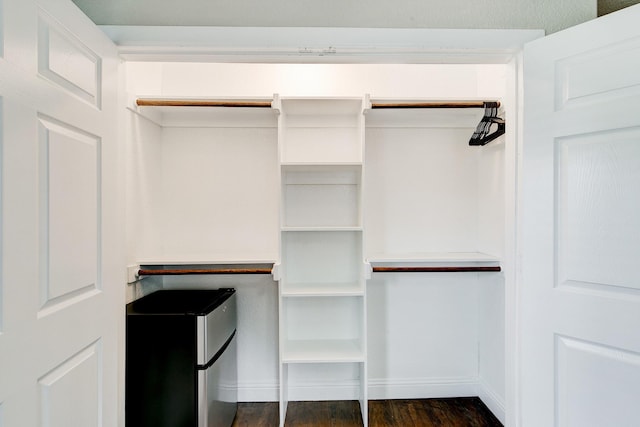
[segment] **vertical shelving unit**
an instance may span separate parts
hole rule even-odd
[[[343,369],[347,363],[358,376],[355,394],[360,402],[363,421],[367,426],[366,341],[366,307],[365,278],[367,269],[364,262],[362,195],[364,146],[364,100],[360,98],[281,98],[276,96],[273,106],[279,110],[278,135],[281,187],[281,208],[280,259],[276,275],[279,280],[280,426],[284,425],[288,400],[301,400],[295,390],[297,379],[289,375],[293,369],[307,380],[322,380],[325,374],[333,369]],[[333,384],[341,389],[345,385]],[[336,399],[342,399],[338,393]]]

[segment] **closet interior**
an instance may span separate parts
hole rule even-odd
[[[363,423],[367,425],[367,400],[378,399],[479,396],[498,418],[504,421],[507,402],[507,334],[511,288],[514,195],[515,131],[510,125],[514,92],[506,78],[508,65],[472,64],[444,65],[412,64],[243,64],[126,62],[126,122],[127,254],[131,272],[130,300],[158,288],[236,287],[238,294],[238,393],[241,401],[279,401],[282,426],[289,400],[360,400]]]

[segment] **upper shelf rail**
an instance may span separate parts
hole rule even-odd
[[[271,108],[271,101],[242,101],[203,99],[157,99],[139,98],[135,101],[137,106],[173,107],[215,107],[250,108]]]
[[[253,101],[202,99],[166,99],[144,98],[139,98],[135,101],[137,106],[148,106],[165,107],[169,106],[184,107],[227,107],[272,108],[272,101]],[[435,108],[434,109],[442,108],[446,109],[465,108],[485,108],[486,101],[417,101],[413,102],[371,102],[371,109]],[[490,101],[499,107],[500,103],[496,101]]]
[[[488,101],[433,101],[427,102],[418,101],[414,102],[371,102],[371,109],[390,109],[431,108],[435,109],[442,108],[446,109],[447,108],[485,108],[485,103]],[[495,102],[499,107],[500,103]]]
[[[429,108],[438,109],[451,109],[484,108],[484,115],[475,130],[469,142],[469,146],[483,146],[505,134],[505,120],[498,116],[501,105],[499,101],[441,101],[423,102],[419,101],[409,102],[390,102],[371,102],[371,109],[425,109]]]

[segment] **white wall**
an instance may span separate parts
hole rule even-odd
[[[427,97],[433,99],[444,99],[493,96],[500,96],[504,91],[504,65],[428,64],[257,64],[210,63],[161,63],[127,62],[128,78],[128,93],[142,95],[197,97],[271,97],[275,93],[285,96],[362,96],[367,93],[377,98],[394,97]]]
[[[371,399],[446,397],[478,395],[478,302],[480,291],[476,274],[454,273],[423,274],[419,273],[374,273],[374,279],[368,282],[368,333],[369,387]]]
[[[300,0],[293,2],[285,0],[232,2],[220,0],[193,0],[177,2],[173,0],[113,0],[107,1],[73,0],[96,24],[125,25],[172,25],[285,27],[290,26],[303,27],[420,28],[463,28],[544,29],[549,33],[581,23],[597,17],[597,0],[480,0],[476,1],[460,0],[401,0],[397,1],[333,0],[321,2],[313,0]]]
[[[366,134],[366,168],[365,207],[366,253],[370,255],[380,254],[416,252],[478,252],[478,208],[479,204],[478,177],[478,150],[467,145],[474,128],[452,128],[368,127]]]
[[[127,110],[123,112],[124,118],[126,140],[124,158],[126,163],[125,214],[126,261],[128,266],[136,265],[140,255],[150,252],[159,246],[161,236],[158,232],[160,224],[153,213],[157,211],[159,202],[159,189],[151,183],[162,182],[161,167],[162,161],[161,152],[158,148],[158,142],[162,136],[162,130],[160,126]],[[162,277],[152,277],[127,286],[126,303],[162,287]]]
[[[160,253],[156,252],[148,253],[147,257],[160,255],[184,257],[195,259],[276,259],[278,252],[278,200],[274,195],[278,186],[277,149],[277,132],[275,128],[230,127],[218,128],[196,127],[165,127],[160,142],[162,158],[161,204],[156,212],[160,218],[160,226],[157,231],[162,237]]]

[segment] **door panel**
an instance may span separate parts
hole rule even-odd
[[[2,232],[2,248],[0,362],[0,398],[2,422],[10,426],[116,426],[122,423],[122,409],[118,401],[120,382],[118,367],[121,359],[120,336],[123,332],[125,271],[121,248],[122,241],[117,162],[116,114],[118,62],[114,45],[68,0],[4,0],[2,8],[12,19],[4,21],[5,58],[0,58],[0,88],[2,133],[0,137]]]
[[[637,213],[638,200],[632,196],[638,194],[637,186],[640,181],[640,169],[637,162],[640,157],[640,127],[632,127],[556,138],[557,246],[556,262],[557,268],[556,286],[567,286],[597,289],[603,292],[623,292],[640,291],[640,283],[634,267],[637,263],[640,252],[640,217]]]
[[[640,271],[635,267],[640,260],[640,143],[640,32],[640,5],[527,44],[524,53],[524,135],[522,171],[521,298],[520,421],[523,426],[636,426],[640,415],[631,402],[640,401],[640,329],[634,326],[640,324]]]
[[[41,309],[48,309],[70,300],[85,296],[100,288],[98,273],[99,250],[101,245],[99,225],[101,221],[99,207],[100,181],[101,145],[98,137],[47,117],[39,116],[39,154],[40,200],[41,278]]]
[[[100,383],[102,370],[100,366],[101,352],[101,343],[97,341],[54,368],[38,380],[40,407],[40,418],[43,426],[77,426],[96,427],[102,425],[100,417],[102,403]],[[68,411],[69,402],[73,402],[73,411]]]
[[[556,363],[557,379],[555,405],[557,409],[556,423],[561,426],[634,426],[640,419],[640,408],[637,404],[637,399],[640,394],[640,354],[573,338],[556,336]],[[622,387],[626,392],[615,392]]]
[[[557,88],[555,93],[556,111],[564,109],[576,108],[591,103],[600,104],[604,101],[627,97],[629,89],[637,89],[636,59],[640,54],[640,39],[633,39],[619,42],[615,47],[611,46],[597,47],[557,61],[555,75]]]
[[[101,70],[101,58],[79,39],[62,27],[60,23],[43,11],[39,9],[38,18],[38,69],[40,74],[62,88],[96,106],[100,108]]]

